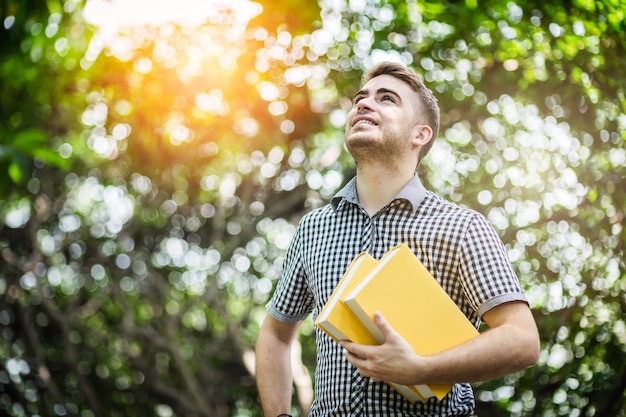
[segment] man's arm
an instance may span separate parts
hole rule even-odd
[[[477,382],[496,378],[532,366],[537,362],[540,348],[538,331],[530,309],[524,302],[509,302],[493,308],[483,315],[483,319],[489,327],[487,331],[459,346],[437,354],[428,356],[416,355],[410,345],[392,329],[380,314],[374,319],[386,338],[385,344],[377,346],[360,345],[348,342],[341,342],[346,351],[347,358],[357,368],[363,376],[371,377],[376,381],[389,381],[408,385],[425,384],[444,384],[462,382]]]
[[[258,390],[265,416],[270,417],[275,417],[283,413],[289,414],[291,410],[292,384],[292,376],[290,354],[291,346],[301,322],[287,323],[279,321],[268,315],[262,324],[256,346],[256,377]]]

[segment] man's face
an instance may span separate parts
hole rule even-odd
[[[348,112],[345,133],[346,143],[350,152],[358,163],[361,158],[384,157],[393,157],[396,152],[408,153],[416,122],[416,102],[415,94],[408,84],[390,75],[380,75],[368,81],[359,92],[355,95],[352,109]]]

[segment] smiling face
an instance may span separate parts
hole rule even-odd
[[[419,104],[415,93],[408,84],[393,76],[385,74],[370,79],[355,96],[352,109],[348,112],[345,134],[346,144],[357,165],[372,161],[387,163],[410,163],[417,164],[417,153],[420,143],[419,139],[425,126],[419,124],[418,115]]]

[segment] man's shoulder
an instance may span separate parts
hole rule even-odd
[[[427,191],[426,196],[422,205],[422,211],[428,213],[452,216],[460,216],[470,218],[480,216],[479,212],[470,208],[450,201],[438,195],[431,191]]]
[[[328,203],[322,206],[315,208],[308,212],[304,214],[299,223],[302,225],[313,223],[326,220],[335,217],[336,211],[332,204]]]
[[[421,221],[428,224],[441,226],[440,233],[446,230],[453,234],[460,233],[465,234],[469,232],[483,236],[496,236],[497,234],[493,225],[486,215],[477,210],[451,202],[446,199],[431,192],[429,192],[421,208],[420,215],[425,217]]]

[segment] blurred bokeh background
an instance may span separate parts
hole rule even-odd
[[[480,416],[626,416],[626,267],[624,259],[626,196],[626,6],[625,0],[520,1],[502,0],[475,1],[341,0],[300,1],[196,0],[1,0],[0,17],[0,414],[10,416],[75,416],[240,417],[261,415],[253,376],[255,338],[295,225],[304,213],[325,203],[355,172],[343,144],[343,123],[363,70],[384,59],[414,66],[438,97],[443,114],[440,136],[418,172],[427,186],[445,198],[484,213],[500,233],[529,298],[543,339],[539,365],[522,372],[475,386]],[[314,358],[313,325],[304,324],[295,361],[294,416],[309,406]]]

